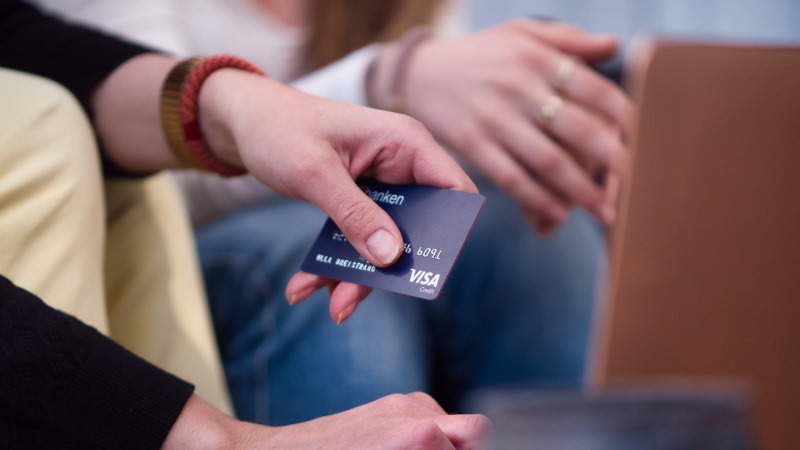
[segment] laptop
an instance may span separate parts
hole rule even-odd
[[[800,449],[800,173],[800,47],[763,46],[654,39],[644,39],[631,48],[625,62],[624,84],[638,106],[639,118],[631,143],[633,161],[621,191],[618,219],[609,234],[610,277],[597,301],[586,390],[550,390],[526,387],[490,389],[474,395],[474,409],[488,414],[495,424],[492,449],[618,450],[625,449],[689,450]]]
[[[640,118],[632,140],[633,158],[630,176],[623,185],[618,220],[610,234],[610,276],[606,291],[597,306],[589,379],[594,390],[657,383],[709,384],[735,383],[752,395],[752,416],[757,445],[766,449],[800,449],[800,48],[659,40],[650,39],[633,47],[626,62],[626,85],[637,106]]]

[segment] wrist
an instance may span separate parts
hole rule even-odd
[[[205,449],[231,448],[231,444],[235,441],[234,437],[237,424],[236,420],[218,410],[196,394],[191,396],[181,412],[162,445],[163,450],[188,448]]]
[[[222,69],[210,75],[200,91],[198,105],[201,130],[208,145],[219,159],[235,167],[244,167],[243,161],[239,153],[233,128],[235,124],[232,119],[236,116],[236,107],[232,105],[239,93],[231,92],[230,86],[242,86],[241,77],[254,77],[255,75],[231,69]]]
[[[163,450],[192,448],[201,450],[206,449],[212,450],[227,449],[269,448],[275,439],[275,432],[276,428],[240,421],[222,412],[195,394],[190,397],[162,445]]]
[[[232,86],[238,86],[236,82],[225,84],[220,81],[230,77],[232,73],[240,72],[264,76],[263,72],[248,61],[229,55],[221,56],[189,58],[178,63],[170,72],[162,87],[161,102],[161,118],[162,128],[168,143],[173,152],[186,166],[226,176],[242,175],[246,173],[226,127],[222,126],[226,123],[226,114],[232,112],[217,100],[236,93],[224,90]],[[204,117],[201,111],[205,112],[210,117]],[[207,134],[211,135],[211,146]],[[204,95],[204,91],[213,93]],[[213,85],[210,90],[208,84]]]
[[[419,47],[431,38],[432,32],[429,27],[419,26],[413,28],[407,32],[396,42],[386,46],[383,50],[375,59],[368,70],[365,82],[368,101],[370,106],[386,110],[402,113],[406,113],[406,86],[408,82],[409,67]]]

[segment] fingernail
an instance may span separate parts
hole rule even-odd
[[[357,304],[352,304],[346,308],[339,313],[337,320],[337,325],[340,325],[346,320],[350,317],[356,308]]]
[[[366,243],[368,249],[373,258],[379,263],[384,265],[392,263],[396,258],[400,251],[400,247],[397,241],[391,233],[383,229],[379,229],[372,234],[368,239]]]
[[[289,305],[294,305],[300,302],[311,295],[316,291],[312,288],[305,288],[298,291],[296,291],[288,295],[287,298]]]

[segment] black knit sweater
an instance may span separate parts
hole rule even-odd
[[[74,318],[49,307],[33,295],[17,287],[0,275],[0,448],[19,449],[96,449],[138,449],[159,448],[193,390],[192,386],[137,357],[97,331]]]

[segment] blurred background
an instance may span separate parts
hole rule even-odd
[[[572,23],[591,31],[611,33],[627,43],[639,31],[664,33],[675,35],[732,39],[765,42],[800,43],[800,2],[793,0],[469,0],[466,20],[470,29],[478,29],[497,24],[510,18],[532,16],[556,19]]]

